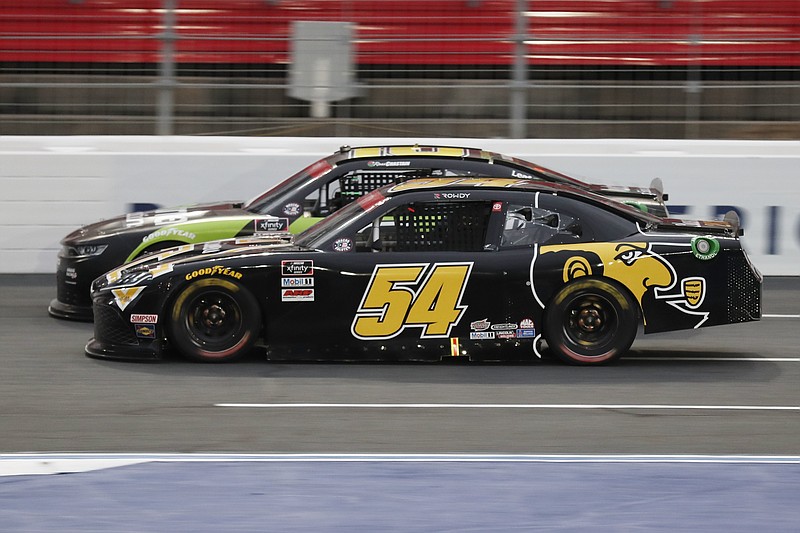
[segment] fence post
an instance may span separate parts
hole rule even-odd
[[[156,135],[173,135],[174,109],[175,71],[175,18],[176,0],[164,0],[163,5],[164,10],[163,19],[163,31],[160,35],[161,43],[161,59],[159,65],[159,72],[157,100]]]
[[[526,137],[526,115],[527,65],[525,40],[527,36],[526,12],[526,0],[516,0],[516,14],[514,44],[514,55],[513,72],[511,84],[510,105],[510,137],[519,139]]]

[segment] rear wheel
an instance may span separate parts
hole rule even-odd
[[[614,284],[598,279],[579,279],[567,285],[559,291],[545,310],[544,335],[549,347],[560,359],[571,364],[581,365],[602,364],[616,360],[628,350],[635,338],[638,326],[638,310],[635,303],[625,290]]]
[[[191,359],[204,362],[226,362],[234,360],[244,355],[251,350],[257,340],[261,324],[261,315],[256,299],[247,289],[235,282],[216,278],[208,278],[193,282],[179,293],[173,304],[169,322],[170,341],[185,356]]]

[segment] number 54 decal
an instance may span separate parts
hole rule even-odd
[[[423,263],[396,265],[376,265],[351,327],[352,334],[357,338],[367,340],[389,339],[398,335],[407,327],[422,327],[421,338],[433,338],[448,337],[452,327],[458,323],[467,306],[460,303],[472,269],[472,263]]]

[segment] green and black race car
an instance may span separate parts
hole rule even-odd
[[[196,360],[211,362],[231,361],[262,343],[271,359],[400,360],[435,361],[452,356],[481,360],[534,358],[542,339],[556,356],[572,364],[603,364],[621,357],[633,342],[640,325],[649,333],[760,320],[762,279],[740,244],[738,220],[733,213],[722,221],[695,222],[655,217],[629,206],[572,186],[533,180],[455,177],[418,179],[373,190],[297,236],[292,243],[277,244],[222,242],[180,246],[130,263],[106,274],[93,282],[94,336],[85,349],[91,357],[154,360],[174,351]]]
[[[380,147],[342,148],[330,156],[316,162],[248,202],[201,205],[148,212],[136,212],[84,226],[62,239],[57,268],[57,297],[50,303],[49,312],[56,317],[91,321],[92,313],[89,292],[90,283],[106,271],[146,254],[178,245],[254,235],[268,236],[285,240],[359,197],[381,186],[423,176],[492,176],[542,180],[567,184],[633,204],[660,217],[667,214],[660,182],[655,181],[652,188],[614,187],[589,184],[525,161],[477,149],[431,146],[390,146]]]

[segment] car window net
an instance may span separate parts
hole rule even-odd
[[[441,203],[416,203],[405,206],[394,213],[394,228],[396,232],[396,251],[483,251],[491,206],[489,202],[443,202]]]

